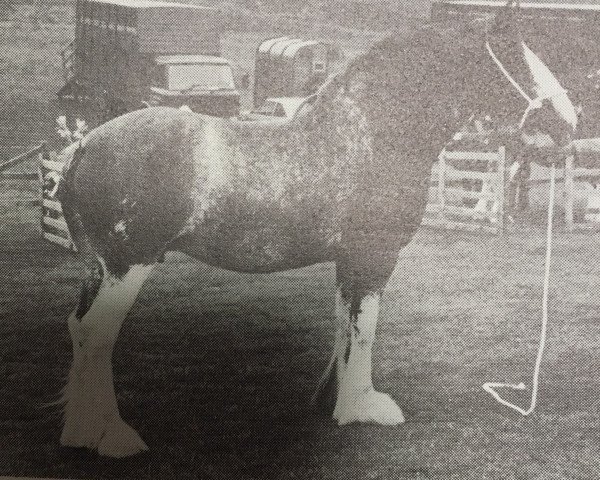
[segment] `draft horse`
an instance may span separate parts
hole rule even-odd
[[[335,304],[337,331],[332,357],[314,397],[315,404],[331,406],[337,423],[362,422],[396,425],[404,421],[402,411],[390,397],[373,389],[371,355],[382,292],[396,264],[400,250],[409,243],[421,221],[426,204],[432,162],[454,132],[477,111],[492,112],[499,131],[519,142],[541,147],[566,145],[577,125],[576,110],[551,70],[524,44],[517,25],[518,8],[509,3],[483,32],[479,26],[426,25],[380,41],[319,89],[313,106],[289,122],[248,122],[215,118],[167,108],[153,108],[129,113],[104,124],[63,153],[68,159],[58,191],[69,230],[89,270],[78,306],[67,320],[73,343],[73,361],[65,393],[65,409],[62,445],[95,449],[104,456],[125,457],[148,448],[120,415],[114,390],[111,357],[119,330],[152,268],[167,251],[180,251],[211,265],[242,272],[275,272],[323,262],[335,262],[337,290]]]

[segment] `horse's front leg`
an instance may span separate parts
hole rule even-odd
[[[337,331],[333,356],[313,399],[314,403],[324,403],[329,395],[333,394],[334,406],[333,416],[341,425],[353,422],[373,422],[385,425],[396,425],[405,421],[401,410],[390,396],[375,390],[372,381],[372,347],[375,337],[380,301],[380,293],[368,293],[362,298],[353,302],[345,298],[340,289],[337,290],[336,302]]]

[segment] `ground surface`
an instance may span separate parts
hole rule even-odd
[[[543,229],[519,224],[503,237],[422,230],[404,252],[385,294],[374,359],[375,385],[393,395],[404,409],[408,423],[395,429],[364,425],[339,428],[330,419],[311,412],[308,400],[328,359],[333,331],[333,268],[327,264],[275,275],[241,275],[207,268],[182,256],[169,256],[148,281],[122,331],[114,356],[117,391],[123,416],[138,429],[151,448],[149,453],[124,461],[107,460],[89,452],[59,448],[60,417],[58,408],[44,406],[56,398],[68,369],[71,353],[65,318],[76,301],[80,270],[76,258],[35,240],[35,210],[20,231],[31,233],[17,242],[6,242],[0,251],[0,474],[82,478],[250,478],[545,479],[554,478],[587,479],[600,477],[599,407],[600,315],[598,234],[567,234],[556,231],[548,348],[543,362],[538,410],[527,419],[497,404],[480,389],[484,381],[530,381],[540,325],[540,299],[544,251]],[[526,407],[527,393],[511,395]]]

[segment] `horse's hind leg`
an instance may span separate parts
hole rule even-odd
[[[112,353],[119,331],[124,320],[145,280],[152,270],[153,265],[132,265],[123,275],[115,275],[102,264],[102,277],[99,287],[97,277],[92,274],[83,290],[79,307],[69,318],[69,328],[73,340],[74,358],[65,393],[66,400],[64,426],[61,437],[61,445],[77,447],[97,448],[100,454],[115,457],[125,457],[148,449],[136,432],[120,418],[113,382],[112,365]]]
[[[72,375],[80,369],[80,365],[82,361],[82,347],[81,349],[82,337],[81,320],[88,311],[97,295],[102,282],[102,268],[99,262],[92,256],[85,259],[87,276],[81,288],[79,302],[76,308],[70,315],[67,321],[73,347],[73,361],[70,374]],[[74,383],[68,381],[63,393],[63,400],[67,406],[72,406],[75,401],[69,404],[69,399],[73,399],[77,392],[73,391]]]

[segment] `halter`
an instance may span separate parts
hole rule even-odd
[[[553,92],[550,92],[545,95],[540,95],[535,98],[531,98],[510,74],[494,53],[488,41],[486,43],[486,48],[491,57],[502,73],[519,93],[528,103],[528,105],[524,112],[519,125],[519,130],[523,127],[526,120],[532,110],[539,109],[543,106],[543,101],[561,95],[566,94],[568,91],[562,88]]]

